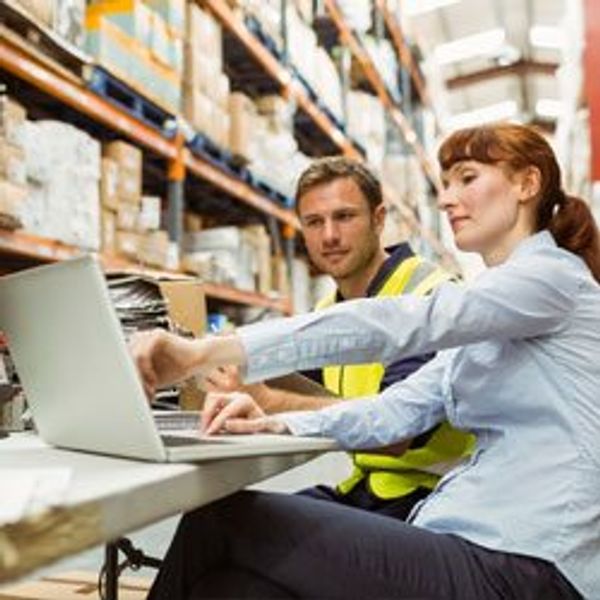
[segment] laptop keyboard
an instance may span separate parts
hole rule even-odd
[[[190,446],[204,445],[227,444],[228,442],[224,440],[210,439],[204,439],[188,436],[164,435],[160,435],[161,438],[165,446],[169,447]]]

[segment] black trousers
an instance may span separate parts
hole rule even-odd
[[[552,600],[581,599],[580,595],[552,564],[538,559],[488,550],[453,535],[436,534],[394,518],[299,495],[286,495],[244,491],[197,510],[184,516],[149,596],[150,600],[193,600],[203,598],[250,598],[361,599]]]

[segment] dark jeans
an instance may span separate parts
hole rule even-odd
[[[566,600],[582,598],[552,564],[538,559],[487,550],[456,536],[433,533],[400,520],[330,502],[317,501],[306,496],[274,494],[243,491],[184,516],[149,596],[150,600],[194,600],[202,598],[256,598],[354,599],[503,600]]]

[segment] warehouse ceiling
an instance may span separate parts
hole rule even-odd
[[[428,71],[435,69],[445,88],[445,109],[442,117],[444,125],[449,128],[504,118],[512,118],[529,123],[533,122],[552,130],[560,109],[559,87],[556,76],[556,70],[561,61],[564,34],[560,34],[568,1],[577,0],[404,0],[407,13],[412,13],[410,22],[428,65]]]

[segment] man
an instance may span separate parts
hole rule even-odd
[[[381,245],[380,236],[384,225],[385,211],[380,183],[364,164],[342,157],[331,157],[315,161],[299,178],[296,196],[296,207],[308,253],[315,266],[335,280],[337,291],[317,304],[317,309],[342,301],[365,297],[393,296],[408,293],[424,295],[450,276],[442,269],[414,254],[407,242],[387,249]],[[406,519],[413,506],[434,488],[444,468],[468,454],[472,447],[473,437],[454,430],[446,423],[410,442],[368,453],[352,453],[354,468],[351,476],[336,487],[319,486],[302,492],[317,498],[329,500]],[[380,363],[326,367],[316,378],[337,397],[309,396],[257,384],[241,387],[268,413],[317,409],[350,398],[374,395],[392,384],[409,376],[430,359],[431,355],[402,360],[385,367]],[[216,391],[233,391],[239,387],[236,372],[223,369],[210,375],[207,380],[209,389]]]

